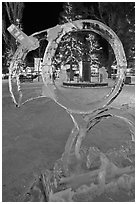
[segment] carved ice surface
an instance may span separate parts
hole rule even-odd
[[[79,113],[90,113],[98,108],[103,107],[103,108],[107,105],[113,101],[113,100],[121,90],[122,85],[125,77],[126,64],[126,60],[123,48],[121,42],[113,31],[105,25],[97,21],[91,20],[80,20],[68,23],[61,26],[62,30],[58,30],[55,26],[52,31],[53,32],[48,31],[49,41],[49,47],[47,47],[43,60],[43,79],[46,86],[49,86],[49,90],[54,93],[54,99],[58,104],[72,112]],[[104,81],[109,85],[106,87],[102,87],[99,89],[101,83],[95,88],[89,85],[88,83],[84,85],[84,83],[76,82],[74,80],[68,83],[68,72],[66,67],[61,67],[56,71],[52,64],[52,59],[55,54],[56,49],[60,42],[62,37],[68,32],[73,31],[77,31],[88,30],[93,31],[105,37],[112,47],[117,61],[118,77],[116,80],[108,80]],[[53,79],[51,77],[51,81],[53,81],[53,85],[56,88],[52,89],[51,82],[48,82],[46,75],[46,70],[50,64],[51,63],[52,70],[51,75],[55,75],[58,71],[58,76]],[[91,88],[80,88],[88,85]],[[84,26],[88,23],[88,27]],[[107,34],[104,35],[105,31]],[[56,38],[54,37],[56,33]],[[97,84],[98,82],[94,83]]]
[[[102,153],[94,147],[90,147],[89,150],[79,151],[84,153],[83,161],[78,160],[75,158],[75,154],[70,154],[70,159],[68,164],[69,168],[69,175],[66,176],[63,168],[63,163],[61,166],[61,160],[55,164],[56,168],[56,177],[58,177],[58,186],[57,188],[59,191],[52,192],[52,197],[50,194],[50,200],[55,199],[56,197],[56,201],[61,201],[62,198],[64,202],[65,201],[75,201],[79,202],[84,201],[94,201],[98,197],[106,195],[106,199],[111,198],[111,201],[115,201],[115,195],[121,191],[121,198],[119,196],[119,202],[122,198],[123,200],[122,196],[125,192],[127,194],[126,198],[128,202],[129,201],[134,199],[135,178],[134,171],[134,161],[131,161],[131,163],[123,166],[121,164],[122,160],[128,155],[126,153],[121,156],[121,159],[117,164],[120,162],[120,168],[113,163],[118,158],[114,156],[120,152],[118,151],[123,151],[123,147],[117,151],[109,152],[105,154]],[[87,162],[96,163],[93,168],[93,166],[89,166],[83,165],[87,157]],[[132,154],[134,151],[134,144],[132,144]],[[91,151],[95,153],[92,154],[92,158],[90,157]],[[131,148],[127,143],[127,149]],[[64,185],[65,186],[61,189],[59,186]],[[66,196],[67,192],[67,198]]]

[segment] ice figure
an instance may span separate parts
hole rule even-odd
[[[9,69],[10,73],[9,82],[10,92],[14,102],[18,107],[28,101],[29,95],[26,100],[22,101],[23,97],[23,90],[25,90],[25,84],[21,86],[19,78],[21,67],[15,65],[18,59],[24,59],[27,53],[31,50],[35,49],[39,46],[38,42],[43,37],[49,41],[44,54],[42,68],[42,75],[43,83],[41,83],[37,91],[35,89],[31,96],[32,100],[38,97],[47,97],[53,100],[67,111],[74,122],[74,126],[66,144],[64,153],[60,159],[56,162],[52,171],[46,171],[31,189],[28,200],[33,200],[33,196],[36,188],[39,196],[39,200],[46,201],[94,201],[98,197],[107,195],[106,199],[114,201],[111,195],[115,195],[124,190],[128,193],[127,200],[134,200],[134,155],[134,124],[128,119],[121,116],[110,113],[112,109],[108,106],[112,103],[121,91],[124,84],[127,63],[122,43],[112,29],[100,22],[95,20],[79,20],[62,25],[58,25],[53,28],[38,32],[27,38],[28,42],[30,42],[30,47],[23,47],[27,44],[21,44],[15,54],[12,61]],[[66,72],[65,68],[61,68],[57,69],[53,66],[52,61],[61,40],[63,36],[70,32],[77,31],[80,30],[91,31],[100,35],[106,39],[113,49],[117,63],[118,74],[117,78],[112,87],[105,92],[105,95],[102,95],[102,90],[98,89],[98,94],[94,95],[95,86],[96,84],[84,82],[79,83],[71,82],[68,85],[69,89],[64,86],[66,78]],[[114,150],[103,153],[96,147],[91,144],[87,148],[83,145],[89,131],[93,129],[93,127],[105,120],[114,117],[123,120],[129,127],[131,135],[130,141],[122,145],[119,150]],[[129,161],[125,167],[122,162],[124,160]],[[43,189],[44,190],[40,190],[39,183],[40,181]],[[83,88],[83,86],[91,86],[94,88]],[[55,77],[56,71],[58,71],[58,76]],[[71,74],[75,75],[74,70]],[[14,80],[14,72],[15,74],[15,83]],[[75,84],[78,88],[73,87]],[[81,77],[82,75],[82,71],[80,71]]]

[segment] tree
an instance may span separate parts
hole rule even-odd
[[[102,54],[102,48],[99,44],[97,38],[96,40],[96,36],[90,33],[88,36],[87,40],[88,40],[89,45],[89,49],[88,54],[90,58],[92,68],[93,67],[97,67],[99,70],[99,68],[103,62],[102,59],[103,59]]]
[[[128,66],[129,68],[132,61],[132,63],[134,62],[135,54],[135,3],[133,2],[99,2],[98,5],[98,16],[102,22],[108,25],[118,36],[123,44],[127,60],[128,64]],[[114,60],[115,60],[112,51],[113,50],[108,47],[109,51],[108,66],[109,76],[111,76],[111,70],[110,68]]]
[[[22,28],[22,23],[21,23],[23,12],[24,7],[24,3],[22,2],[3,2],[2,5],[2,30],[3,48],[3,54],[6,58],[8,61],[13,55],[17,48],[17,43],[16,41],[10,34],[7,30],[7,26],[8,27],[12,24],[14,24],[19,27]]]
[[[82,53],[81,49],[82,45],[82,42],[78,39],[77,35],[78,34],[74,32],[72,33],[70,32],[63,36],[61,42],[59,44],[58,48],[52,61],[52,64],[56,65],[54,66],[59,66],[63,65],[70,64],[70,80],[73,80],[73,74],[74,76],[73,69],[73,64],[77,65],[77,67],[80,60],[81,62]]]
[[[95,3],[90,3],[90,6],[88,3],[80,2],[65,2],[63,6],[63,12],[61,12],[60,17],[60,24],[66,23],[72,21],[82,19],[95,19],[97,20],[98,18],[94,11],[96,10],[95,8],[97,7],[97,3],[93,2]]]
[[[67,3],[64,3],[63,8],[63,12],[61,12],[59,22],[60,20],[60,24],[63,24],[74,20],[75,19],[75,15],[73,7],[73,3],[69,2],[65,2]]]
[[[101,46],[100,45],[99,40],[98,42],[99,35],[95,34],[95,33],[90,31],[86,31],[85,33],[84,31],[83,42],[83,48],[82,52],[83,54],[82,58],[83,66],[83,81],[87,81],[90,82],[91,80],[91,73],[93,68],[97,68],[98,69],[103,65],[103,61],[104,57],[103,54],[103,50]]]
[[[102,66],[103,60],[103,53],[102,48],[98,42],[98,38],[95,34],[88,31],[89,32],[78,31],[80,32],[71,32],[62,37],[62,39],[58,46],[57,50],[53,59],[52,60],[52,64],[56,67],[61,67],[61,65],[69,64],[70,66],[70,80],[73,80],[73,77],[74,73],[72,69],[73,65],[79,66],[79,62],[82,61],[83,67],[83,81],[88,80],[86,81],[90,81],[91,66],[92,67],[100,68],[98,67]],[[87,72],[89,73],[84,73]],[[86,65],[86,69],[85,67]]]
[[[117,34],[121,41],[124,47],[125,52],[128,64],[128,67],[132,67],[134,66],[135,56],[135,3],[133,2],[85,2],[87,3],[81,2],[73,2],[69,3],[67,2],[65,3],[64,4],[64,10],[62,14],[61,12],[61,23],[65,23],[73,20],[82,19],[95,19],[101,21],[105,24],[107,25]],[[112,49],[110,45],[108,44],[106,48],[108,55],[107,66],[109,77],[111,77],[111,66],[115,60],[115,57]]]
[[[80,53],[80,46],[81,46],[80,42],[77,42],[77,40],[75,36],[70,33],[67,34],[67,35],[63,37],[61,45],[61,49],[60,50],[62,50],[60,54],[59,55],[59,50],[58,53],[57,55],[59,60],[59,57],[60,59],[63,63],[70,63],[70,80],[73,80],[73,76],[72,63],[78,62],[79,61]],[[76,17],[76,7],[74,6],[78,5],[73,2],[65,2],[63,6],[63,12],[61,12],[59,22],[60,20],[60,24],[62,24],[73,21],[78,19],[78,14]],[[64,48],[65,48],[67,47],[65,55],[64,54]],[[57,62],[58,60],[54,60],[55,63],[55,61]],[[64,47],[64,43],[66,44]],[[63,57],[60,58],[60,56],[61,56]]]
[[[88,32],[78,32],[78,34],[72,32],[63,37],[59,46],[61,48],[56,52],[56,56],[53,61],[54,64],[64,63],[68,63],[69,61],[70,67],[70,78],[72,79],[73,77],[72,64],[79,64],[80,61],[84,62],[83,63],[83,80],[90,81],[90,74],[91,70],[90,65],[91,57],[92,59],[92,64],[94,63],[95,64],[99,63],[99,54],[97,57],[97,53],[95,55],[95,48],[97,52],[97,49],[98,49],[97,42],[95,44],[95,39],[94,37],[88,42],[86,38],[89,34]],[[65,23],[73,21],[80,19],[86,19],[90,17],[96,19],[95,15],[91,6],[90,7],[86,7],[82,2],[77,3],[75,2],[67,2],[65,3],[64,4],[64,10],[61,14],[60,17],[60,23]],[[94,55],[93,52],[93,43],[90,41],[94,39]],[[91,55],[91,51],[92,49],[92,53]]]

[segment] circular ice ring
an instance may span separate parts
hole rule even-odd
[[[73,21],[62,25],[58,25],[48,30],[48,34],[47,39],[49,42],[44,54],[43,63],[42,75],[44,83],[48,90],[49,77],[49,73],[52,68],[52,59],[54,56],[59,43],[64,35],[69,32],[82,30],[81,31],[85,30],[94,32],[100,35],[108,41],[112,48],[114,52],[117,63],[118,74],[118,78],[117,82],[114,87],[109,94],[107,94],[104,100],[100,102],[94,110],[91,110],[87,112],[83,112],[76,110],[72,110],[65,107],[61,104],[60,103],[55,96],[53,92],[52,94],[50,89],[49,91],[51,94],[50,93],[50,97],[57,103],[64,108],[68,110],[72,113],[89,114],[98,109],[100,109],[104,108],[112,102],[118,95],[122,89],[122,88],[124,84],[125,76],[126,72],[127,64],[125,53],[123,47],[123,46],[120,40],[113,30],[106,25],[98,21],[94,20],[76,20],[78,21]],[[54,89],[53,87],[53,91],[54,93]]]

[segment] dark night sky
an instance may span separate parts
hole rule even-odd
[[[39,31],[56,26],[59,22],[59,16],[61,11],[63,11],[63,2],[25,2],[25,7],[23,13],[23,17],[22,21],[23,25],[23,30],[27,35],[31,35],[31,34],[36,32]]]
[[[24,2],[25,8],[24,6],[22,21],[23,32],[25,32],[28,36],[36,32],[41,31],[45,29],[51,28],[59,24],[59,18],[62,11],[64,10],[63,7],[64,2]],[[106,42],[102,38],[100,42],[101,44],[101,46],[106,47],[108,46]],[[107,53],[107,48],[106,51]],[[83,3],[85,3],[84,1]],[[102,44],[101,42],[102,40]],[[90,3],[91,5],[91,2]]]
[[[59,22],[59,18],[60,14],[63,10],[63,2],[25,2],[25,8],[24,8],[22,21],[23,27],[23,31],[28,35],[30,35],[36,32],[49,28],[56,26]],[[101,37],[100,41],[101,39],[100,44],[102,41],[102,45],[101,46],[105,47],[109,45]],[[106,51],[107,53],[107,48]]]

